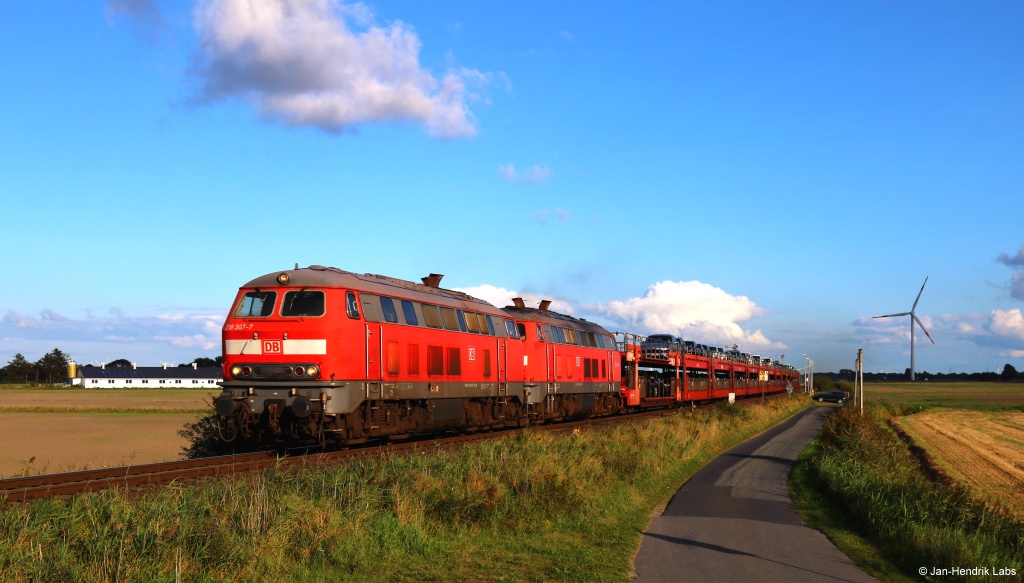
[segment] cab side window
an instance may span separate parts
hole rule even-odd
[[[519,338],[519,334],[515,322],[511,320],[504,320],[507,332],[510,338]]]
[[[360,317],[358,304],[356,298],[355,293],[351,291],[346,293],[346,308],[347,314],[350,318],[357,319]]]

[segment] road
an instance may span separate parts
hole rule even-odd
[[[788,477],[798,455],[817,433],[830,407],[814,407],[805,410],[786,421],[719,456],[693,476],[675,495],[663,513],[649,524],[634,564],[634,583],[693,581],[709,582],[764,581],[809,582],[828,581],[871,582],[875,580],[859,569],[821,533],[803,525],[788,493]]]

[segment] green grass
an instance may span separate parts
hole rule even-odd
[[[791,493],[806,523],[824,532],[859,565],[883,581],[921,580],[917,570],[922,567],[1007,567],[1024,574],[1024,525],[1009,515],[989,508],[960,486],[929,481],[907,447],[885,423],[890,417],[920,411],[918,406],[871,404],[863,416],[852,408],[839,411],[827,419],[818,438],[805,451],[794,470],[790,483]],[[960,580],[952,575],[941,580]]]
[[[905,383],[865,383],[865,393],[867,401],[879,399],[897,403],[923,405],[927,406],[982,410],[1024,410],[1024,383],[970,382],[936,383],[924,382]]]
[[[0,580],[159,581],[212,581],[229,580],[264,581],[451,581],[623,581],[628,577],[641,535],[656,508],[665,503],[686,478],[719,453],[810,404],[796,397],[748,407],[720,407],[560,436],[537,430],[482,442],[451,451],[428,446],[413,455],[358,458],[339,465],[293,471],[277,470],[132,494],[111,492],[0,507]]]

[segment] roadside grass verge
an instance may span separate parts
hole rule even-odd
[[[917,459],[886,422],[893,417],[921,411],[919,406],[884,403],[868,405],[863,416],[853,408],[843,409],[828,417],[818,437],[800,457],[790,480],[791,493],[806,523],[826,534],[859,565],[883,581],[931,580],[919,574],[919,568],[982,567],[1015,569],[1018,577],[1024,570],[1024,525],[1010,514],[991,507],[955,482],[929,480]],[[977,576],[961,576],[954,574],[936,578],[944,581],[987,580]],[[992,576],[991,580],[1005,581],[1006,577]]]
[[[809,405],[806,399],[784,397],[745,407],[718,406],[694,412],[688,410],[660,419],[563,434],[532,430],[451,450],[428,446],[417,454],[358,458],[341,464],[290,471],[283,469],[128,494],[111,491],[25,505],[0,504],[0,580],[155,581],[321,581],[325,580],[404,581],[623,581],[628,577],[641,534],[656,508],[665,503],[684,481],[717,454]]]

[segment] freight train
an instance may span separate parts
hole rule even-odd
[[[767,359],[683,341],[668,335],[645,337],[628,333],[611,333],[596,323],[552,311],[546,299],[534,308],[515,297],[512,306],[500,308],[464,293],[439,287],[442,275],[432,274],[417,283],[380,275],[358,274],[320,265],[296,268],[260,276],[241,287],[223,326],[223,391],[214,401],[222,439],[275,444],[356,444],[371,439],[401,439],[417,434],[449,431],[468,432],[617,414],[632,410],[781,392],[800,384],[797,370]]]

